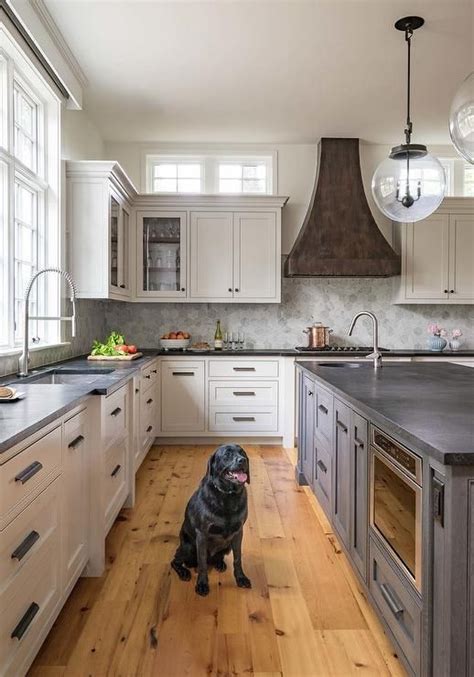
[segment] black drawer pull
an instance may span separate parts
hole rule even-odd
[[[15,476],[15,481],[24,484],[42,469],[44,467],[40,462],[36,461],[30,465]]]
[[[320,460],[318,460],[317,463],[318,467],[325,473],[327,473],[327,468],[325,464]]]
[[[153,427],[152,425],[149,425],[146,430],[147,433],[152,432],[150,431],[154,428]]]
[[[20,562],[23,558],[33,546],[37,541],[40,537],[39,533],[33,529],[25,538],[20,544],[13,552],[11,555],[11,559],[16,559]]]
[[[310,391],[308,391],[308,396],[313,396],[313,391],[308,390]]]
[[[349,432],[347,427],[342,421],[338,420],[336,420],[336,425],[345,433]]]
[[[68,448],[74,449],[81,444],[81,442],[85,439],[83,435],[81,434],[68,444]]]
[[[11,638],[21,640],[40,608],[38,604],[33,601],[11,634]]]
[[[383,597],[393,614],[397,617],[404,613],[404,608],[398,603],[393,594],[391,590],[387,584],[379,584],[380,590]]]
[[[326,415],[328,414],[328,410],[323,404],[319,404],[318,407],[319,411]]]
[[[362,448],[364,448],[365,445],[363,441],[358,438],[356,435],[354,438],[354,441],[357,447]]]
[[[233,395],[238,397],[241,396],[255,396],[256,394],[255,392],[251,391],[235,391],[234,390]]]
[[[236,422],[253,422],[255,421],[255,417],[250,417],[252,416],[247,417],[243,416],[234,416],[233,419]]]
[[[121,464],[117,464],[117,465],[114,469],[111,474],[111,477],[115,477],[117,475],[121,468],[122,467]]]
[[[233,367],[233,370],[239,372],[254,372],[256,371],[255,367]]]
[[[149,398],[146,403],[147,404],[151,404],[153,401],[153,399],[151,398]]]
[[[115,417],[119,415],[122,410],[121,407],[117,407],[112,411],[110,415]]]
[[[157,369],[153,369],[155,370],[152,370],[152,373],[157,374]]]
[[[125,289],[126,287],[126,285],[124,284],[120,284],[120,288]]]
[[[172,375],[175,376],[194,376],[194,372],[190,371],[190,372],[179,371],[181,372],[172,372]]]
[[[151,378],[151,374],[149,374],[145,375],[146,380],[147,379],[150,379]]]

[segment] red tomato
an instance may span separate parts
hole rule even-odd
[[[123,353],[127,353],[129,352],[129,348],[127,345],[123,344],[124,345],[118,345],[116,348],[118,351]]]
[[[137,353],[137,348],[134,344],[128,346],[128,353],[133,354]]]

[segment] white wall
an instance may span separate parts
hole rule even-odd
[[[63,109],[62,114],[62,160],[94,160],[104,159],[105,153],[104,142],[96,126],[88,116],[84,110],[73,110]]]

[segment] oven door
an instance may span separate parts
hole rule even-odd
[[[421,594],[421,561],[422,527],[421,515],[422,505],[422,488],[393,463],[390,458],[378,450],[371,445],[370,519],[370,525],[382,540],[384,544]]]

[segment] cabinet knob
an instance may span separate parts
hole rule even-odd
[[[455,290],[454,289],[450,289],[449,292],[450,294],[454,294],[455,292]]]
[[[449,289],[444,289],[444,293],[449,293],[448,290]]]
[[[185,292],[185,288],[183,286],[181,289],[182,292]]]
[[[311,396],[313,395],[313,391],[308,391],[308,395]]]
[[[228,291],[231,292],[232,292],[232,288],[228,288]]]
[[[234,291],[236,292],[239,292],[239,289],[237,288],[236,287]]]

